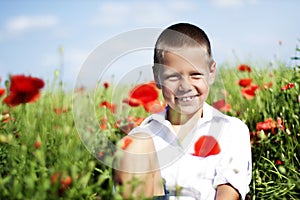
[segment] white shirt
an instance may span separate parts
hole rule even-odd
[[[191,132],[180,142],[179,141],[169,121],[165,119],[166,111],[157,114],[153,114],[144,120],[142,124],[131,131],[129,134],[133,134],[142,132],[150,134],[153,138],[153,140],[156,150],[162,177],[165,181],[166,186],[171,196],[180,196],[180,199],[214,199],[217,186],[226,183],[230,183],[240,194],[243,200],[249,191],[249,185],[251,181],[252,168],[251,153],[251,148],[248,128],[241,120],[223,114],[206,103],[204,103],[203,110],[203,116],[198,122]],[[193,155],[195,142],[203,135],[212,136],[217,140],[221,150],[218,154],[205,157],[201,157]]]

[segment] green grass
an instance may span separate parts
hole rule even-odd
[[[37,102],[10,108],[0,102],[1,113],[10,113],[10,122],[0,122],[0,199],[120,199],[120,196],[112,191],[112,183],[111,168],[98,161],[84,146],[75,126],[72,109],[72,94],[52,87],[43,91],[42,96]],[[300,199],[300,163],[299,159],[300,151],[300,122],[299,118],[300,108],[299,96],[300,86],[299,68],[293,68],[281,63],[278,67],[272,68],[257,66],[252,66],[252,73],[240,72],[234,67],[224,65],[220,67],[216,83],[208,100],[211,103],[224,96],[221,90],[225,88],[227,92],[226,101],[231,105],[231,109],[227,114],[238,117],[248,125],[251,133],[256,133],[256,124],[270,117],[276,122],[277,117],[283,119],[284,129],[276,127],[273,132],[269,131],[259,132],[251,138],[253,157],[253,176],[250,193],[251,199]],[[125,113],[118,113],[116,118],[107,108],[99,108],[98,104],[104,100],[110,100],[113,89],[113,82],[107,90],[101,87],[96,90],[95,106],[96,116],[100,123],[103,116],[107,117],[107,130],[101,130],[97,127],[92,127],[97,137],[105,135],[115,144],[125,134],[113,125],[118,118],[125,124],[130,114],[134,117],[143,117],[148,114],[141,108],[128,109]],[[236,82],[241,78],[252,77],[254,83],[260,86],[265,83],[272,82],[271,88],[257,90],[253,100],[246,100],[240,93],[241,88]],[[72,183],[66,187],[62,187],[61,180],[69,176],[72,178]],[[288,83],[293,83],[294,87],[283,92],[280,87]],[[66,108],[65,113],[57,114],[52,110],[56,108]],[[60,176],[53,182],[55,173]],[[36,149],[37,140],[42,144]],[[98,154],[102,150],[96,149],[94,153]]]

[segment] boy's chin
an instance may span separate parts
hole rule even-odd
[[[201,106],[197,105],[199,106],[194,107],[196,106],[190,107],[178,107],[174,109],[176,112],[182,115],[191,115],[197,113],[201,110],[202,110],[202,106]]]

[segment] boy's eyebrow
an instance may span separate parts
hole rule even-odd
[[[198,69],[191,72],[193,74],[198,74],[196,73],[203,74],[204,72],[204,70],[200,70]]]
[[[177,70],[173,69],[173,68],[168,66],[164,66],[162,69],[164,69],[162,71],[163,73],[167,72],[170,73],[178,73]]]
[[[175,74],[173,75],[177,74],[180,74],[180,72],[170,69],[166,69],[161,73],[163,74],[170,75]],[[200,70],[196,69],[198,70],[194,69],[196,70],[191,71],[190,74],[204,74],[205,73],[204,70]]]
[[[161,77],[164,79],[171,77],[177,76],[175,77],[181,76],[180,73],[172,70],[173,71],[169,70],[171,71],[163,71],[165,72],[161,73]]]
[[[176,76],[180,75],[180,73],[175,71],[171,71],[169,72],[163,72],[162,75],[166,77],[167,76]]]

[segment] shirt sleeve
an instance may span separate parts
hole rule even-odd
[[[225,128],[223,136],[225,137],[226,144],[224,150],[224,155],[221,159],[216,168],[216,175],[213,182],[213,185],[216,189],[218,185],[227,183],[231,184],[235,189],[237,189],[243,199],[245,199],[246,194],[249,192],[249,185],[251,181],[252,171],[252,167],[251,148],[249,130],[247,126],[243,122],[236,118],[231,117],[230,121],[229,128]]]

